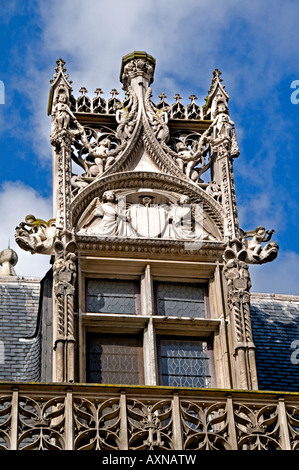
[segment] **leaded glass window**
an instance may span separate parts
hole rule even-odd
[[[156,304],[156,312],[158,315],[169,316],[176,316],[180,317],[184,316],[189,317],[199,317],[201,318],[205,317],[205,305],[204,286],[199,284],[185,283],[161,282],[155,282]]]
[[[209,347],[208,342],[204,341],[191,339],[161,338],[159,342],[160,352],[160,373],[162,385],[181,387],[211,387],[211,363]]]
[[[143,383],[143,370],[142,347],[141,339],[137,336],[123,335],[102,335],[95,333],[87,333],[87,350],[86,373],[87,382],[92,383],[135,385]]]
[[[132,314],[139,313],[139,294],[138,283],[130,280],[104,279],[87,279],[86,287],[86,310],[89,312],[123,314]]]

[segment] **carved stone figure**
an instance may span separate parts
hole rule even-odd
[[[15,239],[18,245],[23,249],[32,253],[39,253],[50,254],[53,249],[53,245],[56,233],[55,219],[51,219],[47,222],[41,219],[36,219],[34,215],[29,215],[25,217],[25,222],[21,222],[16,228]]]
[[[225,139],[226,138],[231,138],[232,134],[232,130],[235,126],[233,121],[229,118],[228,109],[225,103],[219,103],[216,109],[216,117],[212,123],[213,133],[213,140]]]
[[[118,124],[116,131],[116,137],[122,142],[127,141],[132,135],[136,122],[136,114],[138,103],[137,98],[132,88],[129,87],[126,100],[122,103],[115,103],[114,110],[116,114],[116,120]]]
[[[118,205],[114,191],[106,191],[103,195],[102,202],[97,198],[93,201],[90,214],[85,224],[85,228],[83,228],[77,233],[82,234],[112,237],[110,236],[122,236],[124,233],[124,223],[127,219],[124,211]]]
[[[218,184],[214,181],[211,181],[206,188],[206,193],[210,195],[212,197],[218,202],[221,202],[222,194],[220,185]]]
[[[221,101],[218,101],[215,111],[214,115],[214,119],[208,129],[204,132],[203,137],[206,141],[210,142],[213,147],[217,149],[218,157],[228,156],[237,157],[239,154],[239,150],[236,138],[235,127],[234,122],[230,119],[229,114],[228,108],[225,102]]]
[[[151,100],[152,93],[152,89],[149,87],[145,95],[144,104],[145,102],[145,107],[149,123],[154,134],[156,138],[159,142],[167,142],[169,138],[169,133],[170,135],[168,124],[168,112],[167,108],[157,108]]]
[[[81,191],[86,187],[87,187],[89,183],[81,177],[78,175],[73,174],[71,178],[71,185],[73,189],[73,194],[77,193]]]
[[[97,144],[94,144],[91,148],[89,155],[94,159],[94,164],[91,165],[89,169],[89,174],[92,176],[99,176],[113,164],[115,160],[115,156],[110,156],[109,153],[111,146],[111,141],[107,138],[105,138]]]
[[[196,156],[193,151],[190,150],[184,142],[180,141],[179,143],[178,141],[176,148],[178,156],[177,155],[176,161],[181,170],[185,173],[187,177],[191,177],[191,172],[194,167],[198,162],[198,155]]]
[[[242,241],[247,253],[247,262],[254,264],[261,264],[272,261],[277,257],[278,252],[279,248],[276,242],[270,241],[275,230],[267,231],[264,227],[260,226],[253,231],[243,232]],[[263,248],[261,243],[268,242]]]
[[[58,130],[65,129],[69,129],[70,125],[71,117],[75,122],[76,118],[71,111],[67,103],[67,99],[65,95],[64,94],[60,94],[59,96],[58,94],[58,99],[57,103],[54,107],[53,114],[54,112],[54,121],[56,125],[56,129]]]
[[[188,196],[182,195],[179,200],[178,203],[172,206],[169,216],[172,223],[172,229],[174,238],[179,239],[188,240],[197,238],[197,234],[194,230],[193,223],[194,221],[192,211],[192,207],[190,203],[190,199]]]
[[[75,136],[75,134],[80,134],[84,133],[83,127],[78,121],[73,113],[70,108],[70,104],[65,93],[59,93],[56,99],[56,102],[53,108],[52,115],[52,122],[51,143],[54,144],[63,136]],[[72,125],[76,128],[71,129]]]

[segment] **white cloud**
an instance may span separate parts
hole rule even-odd
[[[24,185],[20,182],[6,182],[2,187],[0,193],[0,212],[1,216],[0,237],[0,251],[7,248],[10,241],[10,247],[18,254],[18,262],[15,268],[17,276],[41,277],[47,272],[50,267],[49,260],[49,256],[45,255],[34,255],[21,249],[14,241],[15,228],[20,222],[24,221],[26,215],[32,214],[39,218],[46,220],[52,218],[52,204],[50,200],[42,197],[32,188]]]

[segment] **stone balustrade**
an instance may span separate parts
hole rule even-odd
[[[103,450],[107,451],[122,450],[188,451],[211,450],[294,450],[299,449],[299,393],[225,390],[219,389],[174,389],[170,387],[116,386],[81,384],[63,384],[2,382],[0,386],[0,449],[21,450]]]

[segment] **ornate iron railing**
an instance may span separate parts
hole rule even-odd
[[[183,450],[187,451],[208,450],[299,450],[299,393],[269,392],[256,392],[210,389],[173,389],[169,387],[158,387],[110,386],[79,384],[15,383],[0,383],[0,448],[11,450],[29,450],[33,449],[46,450],[151,450],[162,451]]]

